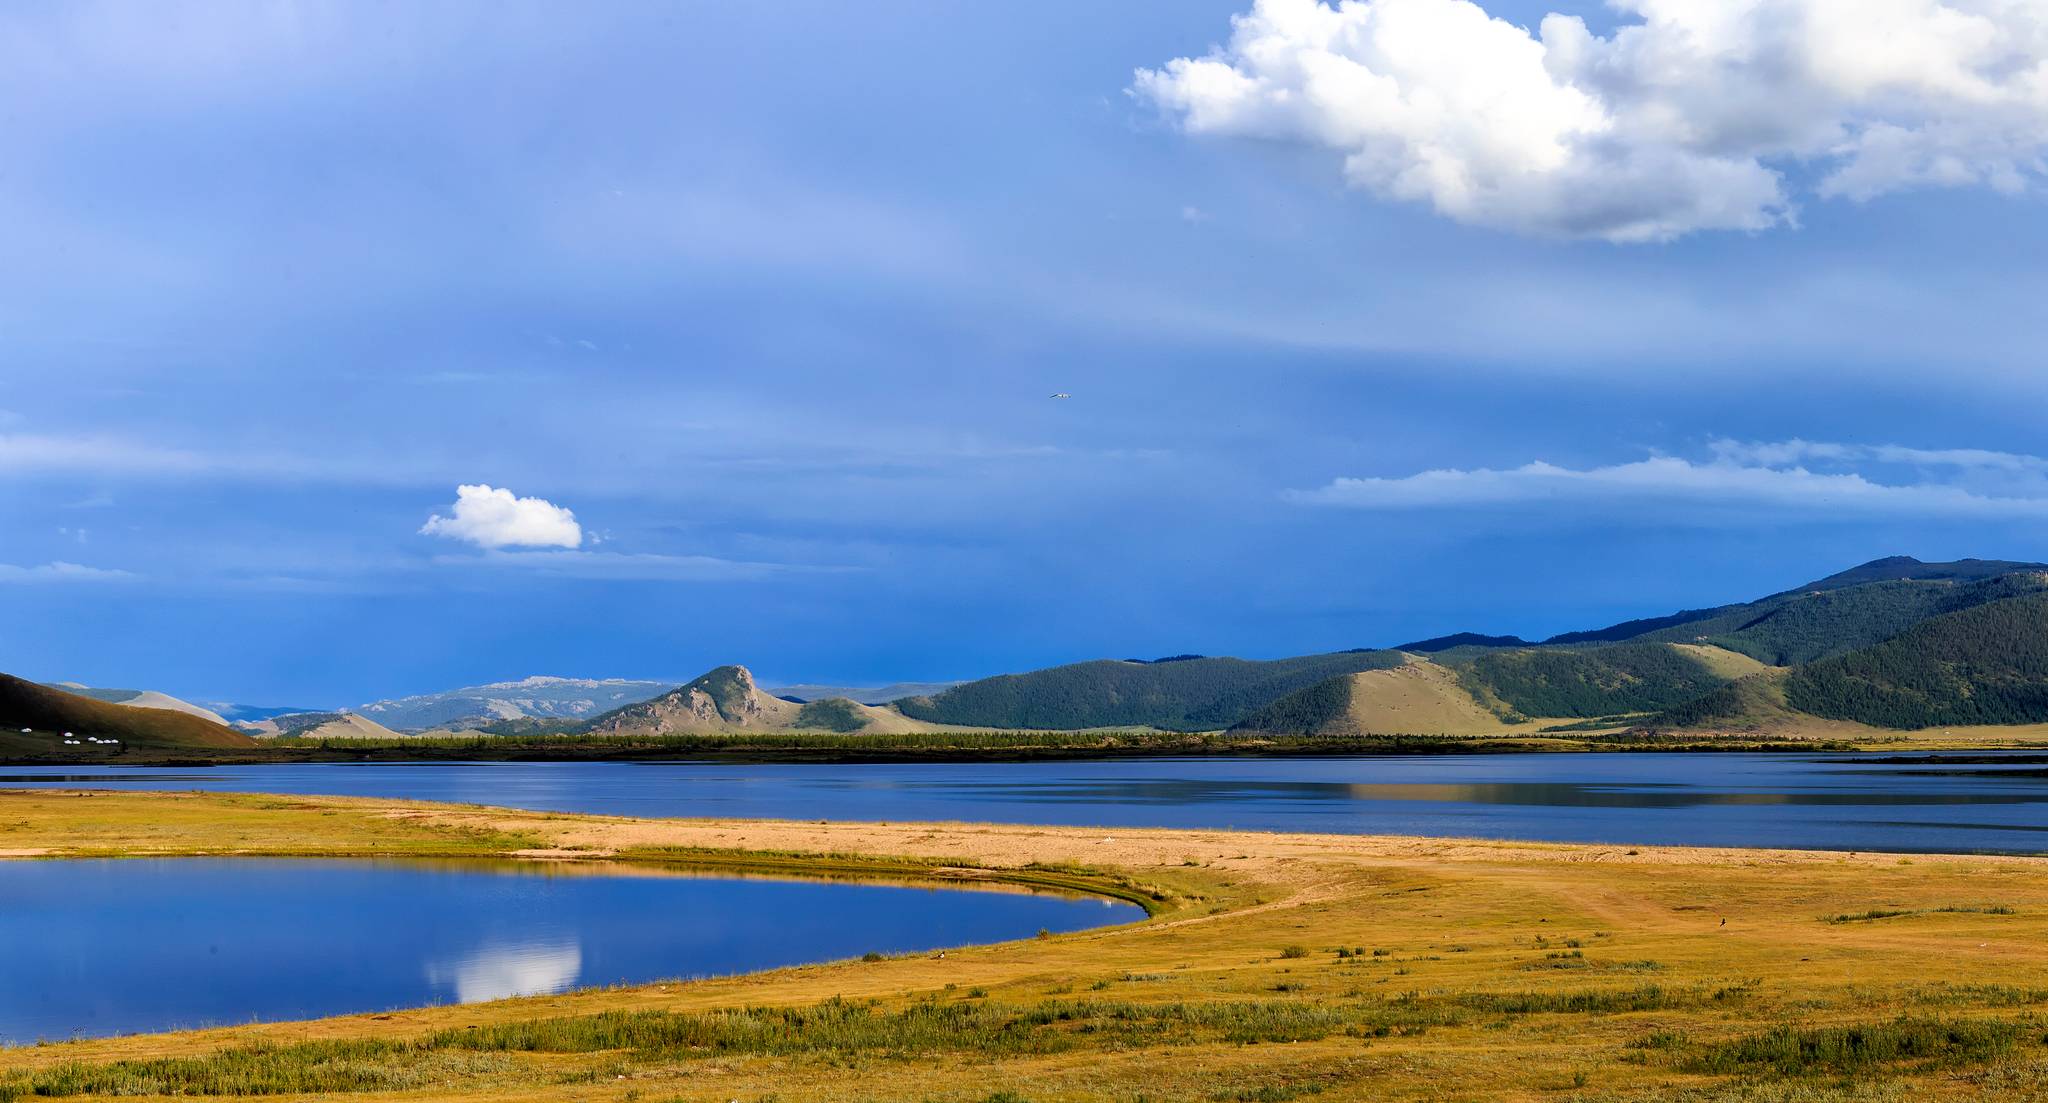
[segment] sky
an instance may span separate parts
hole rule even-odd
[[[770,683],[962,679],[1102,656],[1301,654],[1470,630],[1535,636],[1762,595],[1883,555],[2048,559],[2048,266],[2048,11],[2008,0],[1625,0],[1615,5],[1435,0],[850,5],[782,4],[9,4],[0,22],[0,671],[218,701],[328,707],[536,674],[684,679],[738,661]]]

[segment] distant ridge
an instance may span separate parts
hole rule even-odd
[[[287,736],[301,738],[352,738],[385,739],[404,738],[407,734],[379,724],[358,713],[342,710],[283,714],[256,721],[236,721],[236,727],[260,738]]]
[[[1399,645],[1394,650],[1417,653],[1432,654],[1460,647],[1527,647],[1535,644],[1518,636],[1510,635],[1486,635],[1470,632],[1462,632]]]
[[[1924,562],[1910,556],[1891,556],[1872,561],[1807,584],[1787,593],[1837,589],[1879,581],[1936,580],[1975,581],[2025,571],[2048,571],[2048,564],[1997,560],[1965,559],[1947,562]]]
[[[852,686],[806,683],[777,686],[763,690],[779,697],[805,703],[832,698],[846,698],[862,704],[881,705],[906,697],[938,694],[960,683],[950,682],[906,682],[877,686]]]
[[[674,682],[611,678],[599,679],[535,676],[520,679],[465,687],[439,692],[371,702],[353,710],[388,728],[409,732],[438,728],[475,727],[515,720],[584,720],[622,706],[649,700],[676,687]]]

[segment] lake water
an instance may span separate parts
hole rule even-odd
[[[598,984],[733,973],[798,963],[998,941],[1141,919],[1144,911],[1124,902],[1021,892],[682,876],[615,866],[193,858],[0,862],[0,1043],[311,1017],[554,992]]]
[[[1408,834],[1631,844],[1688,844],[1861,850],[2048,853],[2048,758],[2040,755],[1898,756],[1903,762],[1865,755],[1572,753],[1324,758],[1205,758],[962,764],[491,763],[485,764],[328,764],[191,768],[0,768],[0,785],[213,790],[396,797],[653,817],[699,816],[886,821],[942,820]]]

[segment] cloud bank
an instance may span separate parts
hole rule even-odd
[[[580,546],[584,535],[572,511],[537,497],[518,497],[510,490],[482,484],[459,486],[451,517],[433,514],[418,532],[465,541],[487,550],[514,547],[553,547],[573,549]]]
[[[1794,176],[1810,179],[1817,195],[1861,200],[1908,188],[1975,185],[2019,193],[2048,173],[2048,5],[2024,0],[1609,0],[1633,20],[1603,38],[1576,16],[1548,14],[1533,34],[1463,0],[1257,0],[1249,13],[1234,18],[1230,41],[1209,55],[1138,70],[1131,91],[1192,134],[1268,139],[1337,151],[1348,183],[1386,198],[1420,202],[1459,222],[1543,236],[1645,243],[1708,230],[1763,230],[1795,219]]]
[[[1712,442],[1713,459],[1699,462],[1665,455],[1616,465],[1574,469],[1538,460],[1515,468],[1435,469],[1401,477],[1337,478],[1320,488],[1287,492],[1289,500],[1308,505],[1380,510],[1448,509],[1521,505],[1635,509],[1659,505],[1699,506],[1788,513],[1814,520],[1896,516],[1992,519],[2048,518],[2048,480],[2037,478],[2017,483],[2002,478],[1999,490],[1985,491],[1975,477],[2015,471],[2048,472],[2048,459],[2007,453],[1819,443],[1796,440],[1776,443]],[[1799,461],[1816,457],[1847,463],[1859,461],[1957,469],[1962,475],[1946,481],[1888,482],[1856,470],[1812,470]]]
[[[125,570],[92,567],[63,561],[57,561],[32,567],[0,563],[0,584],[12,583],[19,584],[86,582],[113,582],[134,580],[140,576]]]

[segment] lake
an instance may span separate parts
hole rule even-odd
[[[999,941],[1142,919],[1143,910],[1125,902],[1015,891],[694,876],[614,865],[192,858],[0,862],[0,1043],[279,1020],[556,992],[592,985],[735,973],[808,962]]]
[[[172,789],[376,796],[653,817],[733,817],[889,821],[946,820],[1404,834],[1627,844],[1685,844],[1857,850],[2040,853],[2048,850],[2048,757],[2037,754],[1901,755],[1895,762],[1876,755],[1562,753],[1322,758],[1189,758],[1011,763],[868,764],[594,763],[313,764],[186,768],[60,767],[0,768],[0,785]]]

